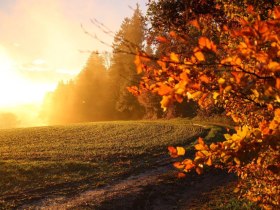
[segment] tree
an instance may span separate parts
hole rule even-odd
[[[75,109],[77,121],[82,122],[88,121],[92,121],[107,120],[110,116],[110,106],[108,92],[109,92],[108,85],[108,72],[104,64],[104,58],[100,56],[98,52],[92,52],[88,60],[86,65],[77,77],[75,83]]]
[[[15,114],[8,112],[4,112],[0,113],[0,128],[14,128],[20,125],[20,122]]]
[[[111,62],[111,66],[109,70],[110,77],[111,83],[112,97],[114,101],[116,110],[118,111],[117,119],[133,119],[142,117],[144,113],[143,107],[139,104],[138,99],[134,97],[127,91],[127,87],[136,84],[140,81],[140,76],[136,72],[136,68],[134,62],[134,54],[136,54],[138,50],[142,50],[145,36],[145,27],[144,20],[138,5],[134,12],[133,16],[124,20],[119,31],[115,36],[113,46],[113,56]],[[123,56],[124,53],[127,56]]]
[[[43,111],[43,115],[47,117],[50,124],[71,123],[79,122],[94,121],[107,120],[112,119],[112,112],[113,108],[110,99],[108,81],[108,72],[104,65],[104,59],[100,56],[98,52],[92,52],[84,68],[74,80],[65,83],[61,81],[54,92],[46,96]]]
[[[164,29],[170,36],[156,38],[162,42],[169,43],[179,43],[189,48],[188,53],[168,52],[160,58],[149,57],[144,53],[138,56],[138,68],[145,72],[150,72],[151,77],[142,79],[138,88],[134,87],[130,90],[135,94],[140,94],[145,91],[150,91],[162,95],[161,106],[164,110],[175,101],[182,102],[183,98],[196,100],[201,108],[207,109],[214,104],[225,109],[226,115],[231,116],[237,125],[235,134],[225,134],[224,141],[207,145],[201,137],[195,146],[197,151],[194,159],[186,159],[175,164],[177,168],[185,172],[194,170],[200,175],[206,167],[213,166],[227,169],[231,172],[235,172],[240,178],[240,183],[236,190],[249,199],[267,208],[275,208],[279,207],[280,155],[280,75],[280,7],[275,7],[266,11],[257,6],[248,5],[242,1],[235,1],[230,4],[226,1],[202,1],[216,4],[212,5],[218,10],[222,9],[224,14],[234,14],[233,16],[229,15],[227,21],[220,24],[214,18],[210,18],[207,14],[198,15],[193,20],[184,22],[188,25],[182,27],[192,30],[172,31],[168,32],[169,26]],[[184,154],[181,148],[168,147],[171,155],[176,156]],[[194,29],[199,36],[195,39],[190,40],[189,33]],[[157,60],[160,68],[148,65],[151,60]],[[235,11],[244,10],[248,11],[236,15]],[[176,1],[158,1],[171,3]],[[215,27],[214,33],[210,31]]]

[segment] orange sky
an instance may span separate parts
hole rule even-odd
[[[39,116],[41,104],[46,92],[54,90],[58,82],[62,80],[68,80],[74,77],[84,66],[89,55],[88,53],[81,53],[81,51],[100,50],[111,50],[85,34],[81,27],[81,23],[87,31],[97,35],[101,40],[111,43],[113,38],[103,33],[95,26],[89,20],[95,18],[110,28],[111,30],[116,32],[124,18],[131,16],[133,11],[130,7],[135,7],[137,2],[139,3],[141,8],[145,10],[145,4],[146,0],[0,0],[0,113],[13,113],[17,118],[20,123],[19,127],[45,125],[45,124]]]
[[[146,0],[42,0],[0,0],[0,109],[4,107],[14,107],[21,104],[40,103],[46,92],[54,89],[58,81],[70,79],[81,70],[87,60],[88,54],[79,52],[86,50],[111,50],[102,44],[86,35],[81,28],[81,23],[90,33],[95,34],[103,40],[110,43],[113,38],[103,33],[90,23],[90,18],[96,18],[114,31],[117,31],[124,17],[130,16],[132,12],[128,5],[134,7],[138,1],[143,9],[144,7]]]

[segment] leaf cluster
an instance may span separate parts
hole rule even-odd
[[[142,91],[148,91],[156,93],[162,97],[161,106],[165,111],[174,101],[181,102],[185,99],[197,101],[200,107],[207,109],[212,106],[224,107],[226,115],[230,116],[236,123],[235,133],[224,135],[224,141],[207,145],[203,139],[199,138],[195,146],[196,152],[194,159],[187,159],[174,163],[174,166],[183,172],[194,170],[199,174],[203,173],[204,168],[212,166],[226,169],[230,172],[235,172],[240,178],[240,184],[236,190],[244,196],[268,209],[279,206],[280,156],[279,152],[280,146],[279,142],[280,130],[280,23],[280,6],[261,13],[251,5],[246,6],[246,14],[234,15],[232,8],[240,9],[237,4],[220,3],[216,5],[216,9],[223,8],[224,12],[231,13],[229,21],[220,24],[206,14],[200,16],[188,22],[186,27],[191,28],[199,34],[194,43],[189,36],[191,31],[180,32],[172,30],[168,32],[168,36],[158,36],[155,41],[167,44],[175,42],[190,48],[187,53],[179,53],[175,51],[169,51],[164,53],[161,58],[157,60],[157,65],[148,65],[155,60],[143,53],[137,54],[135,62],[138,67],[138,72],[145,72],[147,76],[142,77],[139,87],[132,87],[133,92],[140,95]],[[176,157],[186,152],[179,147],[168,147],[171,157]],[[216,28],[217,34],[210,33],[209,22],[211,22],[211,26]],[[268,14],[266,18],[261,17],[264,13]],[[232,28],[232,20],[237,24]],[[184,176],[180,172],[180,177]]]

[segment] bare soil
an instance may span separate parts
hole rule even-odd
[[[214,169],[203,175],[199,176],[195,174],[189,174],[186,178],[182,179],[175,178],[177,173],[170,164],[159,167],[155,168],[135,176],[131,176],[123,180],[120,180],[110,185],[86,191],[70,197],[50,197],[46,198],[31,204],[22,206],[20,209],[88,209],[125,209],[153,209],[157,210],[180,209],[190,209],[195,208],[201,204],[197,202],[207,202],[207,196],[202,197],[204,194],[213,190],[220,186],[225,186],[237,180],[235,176],[227,174],[223,171]]]

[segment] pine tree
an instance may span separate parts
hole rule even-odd
[[[111,63],[110,74],[112,94],[113,103],[115,104],[115,109],[118,111],[117,118],[122,119],[133,119],[142,117],[144,113],[144,109],[139,103],[136,97],[135,97],[127,91],[127,87],[137,84],[140,80],[140,75],[137,75],[136,68],[134,63],[135,55],[137,51],[142,49],[145,36],[145,25],[144,20],[138,5],[133,14],[132,18],[126,18],[123,22],[119,31],[115,36],[113,46],[113,55]]]
[[[82,122],[87,121],[91,121],[104,120],[107,118],[106,109],[108,103],[106,95],[107,93],[107,71],[104,65],[104,59],[100,56],[98,52],[92,52],[88,60],[86,65],[82,71],[81,71],[76,80],[75,94],[75,98],[72,100],[75,100],[76,112],[76,120]]]

